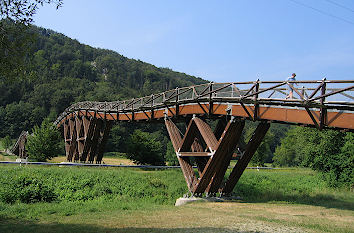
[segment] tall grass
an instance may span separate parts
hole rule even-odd
[[[131,210],[155,208],[168,208],[172,207],[176,199],[188,191],[181,170],[150,170],[119,168],[56,167],[12,166],[0,165],[0,217],[7,218],[21,218],[30,219],[53,215],[66,216],[78,213],[85,213],[115,210]],[[290,170],[264,171],[247,170],[241,178],[234,191],[243,198],[244,202],[281,202],[319,205],[337,208],[354,210],[354,195],[350,191],[338,190],[327,187],[319,174],[313,171],[304,169]]]

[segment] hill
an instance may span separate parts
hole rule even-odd
[[[9,135],[13,138],[17,137],[22,130],[27,130],[41,123],[44,118],[48,116],[54,118],[67,107],[75,102],[87,100],[104,101],[111,101],[143,96],[177,87],[189,86],[206,82],[206,80],[175,71],[168,68],[160,68],[139,60],[130,59],[116,52],[110,50],[94,48],[88,45],[82,44],[62,34],[46,29],[34,26],[30,29],[34,37],[31,53],[31,70],[27,78],[11,82],[0,82],[0,138]]]

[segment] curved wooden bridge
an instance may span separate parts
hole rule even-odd
[[[293,82],[263,81],[223,83],[210,83],[175,89],[145,97],[122,101],[108,102],[82,102],[74,104],[66,109],[58,118],[55,123],[58,127],[63,126],[67,161],[101,162],[106,142],[113,123],[121,121],[163,121],[166,126],[190,192],[194,195],[205,193],[212,195],[216,193],[230,194],[261,142],[269,128],[271,122],[301,125],[308,127],[314,127],[320,130],[327,128],[338,130],[354,131],[354,80],[331,81],[325,79],[317,81],[297,81]],[[224,176],[238,144],[246,119],[260,122],[226,182]],[[187,122],[187,128],[183,135],[174,122]],[[207,118],[219,121],[213,131],[205,120]],[[190,157],[194,157],[198,168],[197,175],[193,170]],[[289,88],[294,90],[294,99],[286,99]]]

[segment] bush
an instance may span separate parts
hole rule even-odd
[[[115,199],[127,201],[144,201],[150,203],[169,204],[173,204],[176,198],[180,197],[183,193],[187,192],[187,187],[180,170],[147,171],[132,169],[104,169],[68,167],[63,168],[55,167],[10,167],[0,166],[0,201],[7,203],[13,203],[18,202],[27,203],[56,201],[57,202],[81,202],[93,200],[111,200]]]
[[[7,203],[13,203],[17,201],[23,203],[46,202],[50,202],[55,200],[56,196],[54,193],[54,189],[43,183],[41,179],[37,177],[33,177],[25,175],[20,175],[9,180],[5,180],[2,184],[0,190],[0,200]]]
[[[133,134],[130,137],[128,144],[128,150],[127,157],[133,161],[138,164],[163,165],[166,165],[162,154],[162,147],[160,142],[153,138],[151,134],[144,132],[140,130],[135,130]]]
[[[41,127],[35,126],[33,130],[33,134],[28,137],[27,145],[28,155],[31,160],[40,161],[46,161],[46,160],[57,156],[61,153],[60,140],[60,136],[59,132],[52,123],[51,123],[46,120],[42,122]]]
[[[12,141],[9,135],[8,134],[5,138],[4,136],[3,142],[2,140],[3,146],[5,149],[6,150],[10,149],[11,145],[12,145]]]

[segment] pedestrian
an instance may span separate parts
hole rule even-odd
[[[294,84],[298,85],[295,83],[293,83],[289,85],[289,84],[288,82],[288,87],[289,93],[286,98],[287,99],[293,99],[293,90],[294,92],[293,88]],[[295,76],[296,78],[296,74],[295,73],[291,73],[293,74],[289,77],[288,77],[286,81],[289,82],[296,81]],[[293,86],[290,86],[291,85]]]

